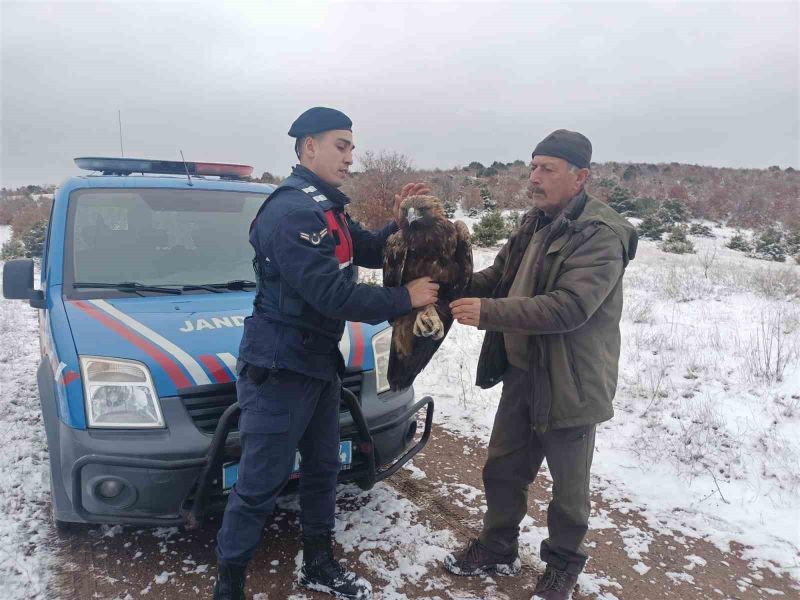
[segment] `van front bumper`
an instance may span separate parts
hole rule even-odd
[[[223,510],[228,496],[221,483],[222,464],[239,459],[241,451],[238,434],[235,430],[239,413],[238,402],[227,407],[220,418],[212,435],[200,431],[189,417],[181,398],[163,398],[162,403],[168,430],[141,431],[75,430],[60,423],[60,473],[53,472],[54,480],[60,479],[69,498],[54,498],[55,517],[60,520],[93,523],[115,523],[151,526],[199,525],[205,516]],[[394,473],[426,445],[431,432],[434,402],[429,396],[415,403],[411,388],[382,400],[368,388],[362,391],[361,402],[345,387],[340,422],[341,438],[353,441],[353,461],[350,469],[340,471],[339,482],[356,481],[364,490]],[[426,411],[424,429],[421,437],[417,436],[417,418],[424,407]]]

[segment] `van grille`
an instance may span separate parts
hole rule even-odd
[[[234,383],[221,388],[217,387],[212,391],[188,392],[180,395],[181,400],[189,415],[197,428],[204,433],[213,434],[224,411],[236,401],[236,393]],[[362,384],[363,373],[357,372],[355,373],[346,373],[342,381],[343,387],[349,390],[361,401],[360,395]],[[343,403],[340,407],[340,412],[346,412],[346,408]]]

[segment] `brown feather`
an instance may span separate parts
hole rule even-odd
[[[450,302],[462,296],[472,276],[473,263],[469,232],[465,224],[459,221],[453,223],[447,219],[437,198],[430,196],[413,196],[405,200],[401,206],[403,217],[399,230],[387,240],[384,257],[384,286],[403,285],[420,277],[428,276],[440,284],[439,299],[434,308],[442,323],[445,337],[453,322],[449,307]],[[392,321],[394,329],[390,354],[388,379],[393,390],[409,387],[428,363],[445,338],[418,337],[412,333],[418,312],[424,311],[423,307]],[[411,209],[423,216],[410,224],[407,217]]]

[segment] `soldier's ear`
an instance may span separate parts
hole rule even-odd
[[[315,137],[310,135],[304,138],[303,143],[303,156],[312,159],[314,158],[317,150]]]

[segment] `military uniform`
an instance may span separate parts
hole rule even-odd
[[[301,455],[300,499],[303,536],[329,536],[334,526],[335,491],[339,469],[339,410],[343,361],[337,345],[347,320],[377,323],[403,315],[412,309],[408,291],[404,287],[384,288],[356,284],[353,265],[380,268],[385,239],[398,229],[394,222],[377,232],[366,231],[344,212],[349,197],[323,181],[310,169],[298,164],[288,179],[266,200],[250,227],[250,242],[255,251],[254,265],[258,284],[252,315],[245,320],[237,367],[237,395],[241,408],[239,426],[242,448],[237,482],[232,488],[218,538],[217,553],[222,577],[230,566],[243,568],[252,556],[260,540],[263,526],[293,469],[296,449]]]

